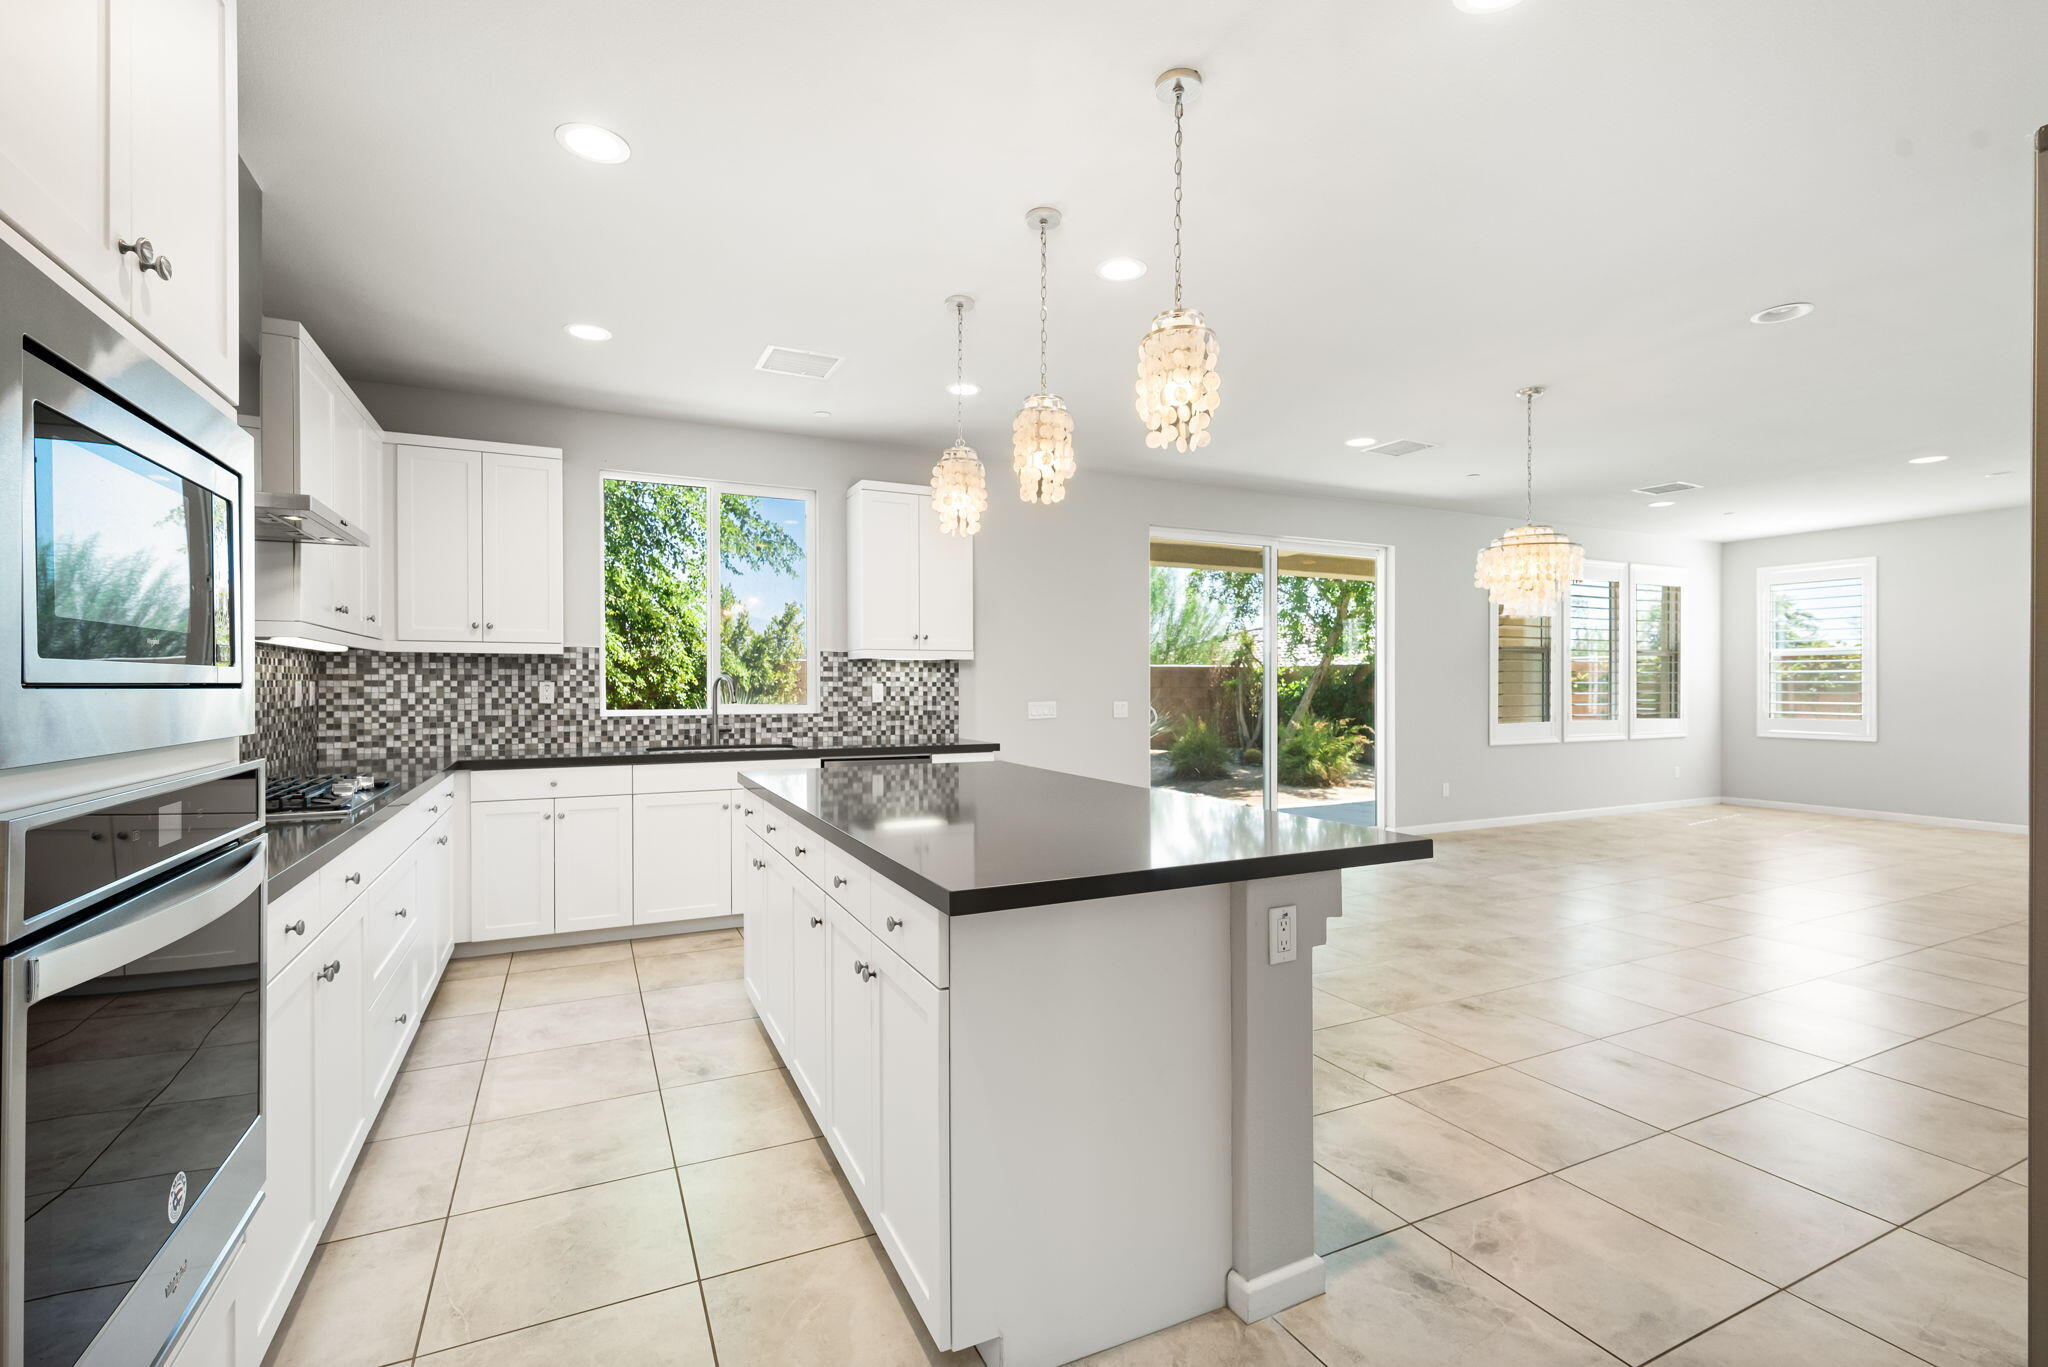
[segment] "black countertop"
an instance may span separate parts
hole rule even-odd
[[[742,784],[879,873],[950,916],[1427,858],[1433,845],[1425,838],[1321,819],[1253,809],[1217,798],[1097,780],[1005,762],[942,766],[850,765],[818,770],[742,774]]]
[[[767,747],[670,751],[613,747],[535,747],[511,753],[439,755],[405,759],[379,758],[322,767],[331,772],[366,772],[392,785],[348,818],[305,821],[271,821],[266,825],[269,892],[273,898],[291,889],[429,791],[437,779],[453,771],[608,764],[740,762],[780,759],[886,758],[890,756],[992,752],[1000,748],[993,742],[966,741],[922,746]]]

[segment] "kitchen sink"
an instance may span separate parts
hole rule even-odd
[[[793,750],[797,748],[793,742],[780,742],[776,743],[688,745],[663,745],[646,747],[645,754],[704,754],[735,753],[768,750]]]

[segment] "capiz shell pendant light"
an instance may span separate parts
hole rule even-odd
[[[956,379],[952,389],[956,399],[956,443],[943,452],[931,473],[932,505],[937,514],[942,533],[971,537],[980,530],[980,515],[989,506],[984,468],[975,451],[966,444],[964,434],[964,313],[974,305],[971,296],[956,293],[945,301],[956,315]]]
[[[1538,385],[1516,391],[1525,402],[1525,524],[1508,530],[1477,555],[1474,585],[1484,589],[1505,616],[1547,616],[1554,612],[1567,585],[1584,573],[1584,550],[1551,527],[1533,522],[1533,399],[1545,391]]]
[[[1220,404],[1219,350],[1217,339],[1199,312],[1182,307],[1183,118],[1186,105],[1198,96],[1203,84],[1198,71],[1177,67],[1162,74],[1154,85],[1158,97],[1172,104],[1174,122],[1173,307],[1155,317],[1150,330],[1140,342],[1135,408],[1147,428],[1146,445],[1157,449],[1172,446],[1184,453],[1209,443],[1211,418]]]
[[[1040,364],[1038,390],[1026,398],[1013,423],[1013,469],[1018,479],[1020,499],[1028,503],[1054,504],[1065,497],[1067,482],[1075,472],[1072,419],[1063,400],[1049,389],[1047,360],[1048,332],[1048,233],[1062,222],[1060,211],[1042,205],[1027,212],[1027,224],[1037,232],[1039,251],[1039,340]]]

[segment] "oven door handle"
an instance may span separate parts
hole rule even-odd
[[[266,843],[262,838],[237,846],[183,874],[121,902],[26,952],[28,1004],[33,1004],[119,968],[182,939],[234,909],[262,887],[266,873]]]

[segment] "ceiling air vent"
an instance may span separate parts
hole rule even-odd
[[[1652,496],[1666,496],[1681,492],[1696,490],[1704,486],[1684,481],[1673,481],[1637,488],[1630,492]]]
[[[1434,448],[1439,444],[1405,439],[1399,439],[1375,444],[1365,449],[1370,453],[1398,457],[1414,454]]]
[[[770,345],[756,362],[755,369],[768,373],[815,379],[827,379],[841,362],[842,358],[824,354]]]

